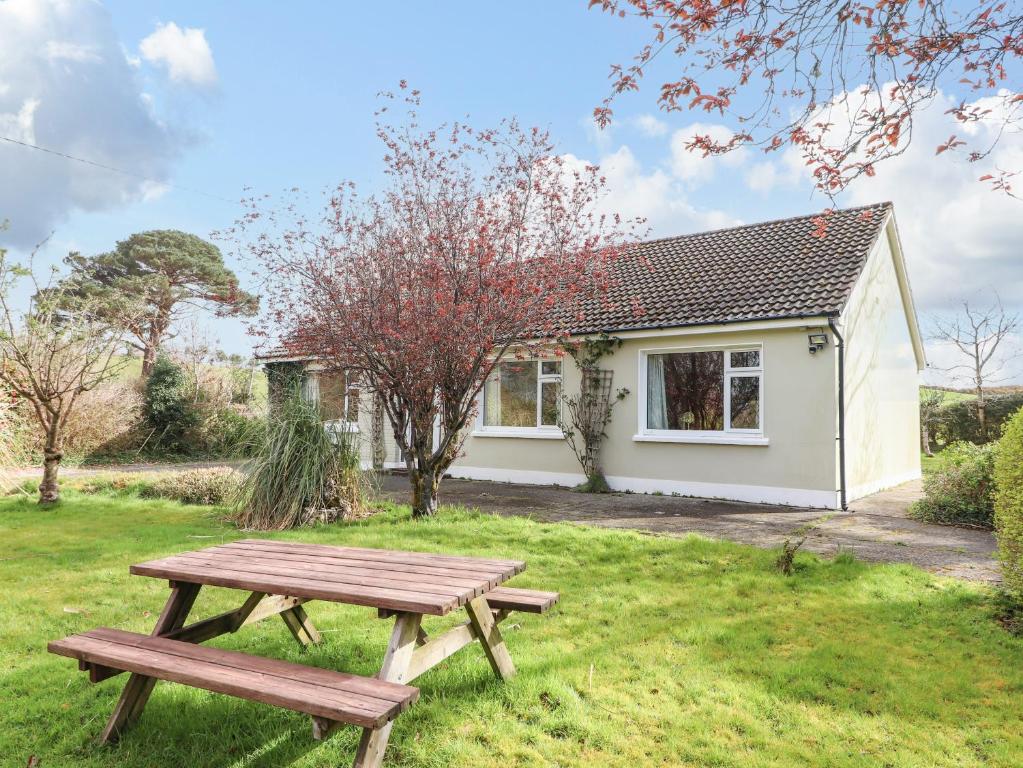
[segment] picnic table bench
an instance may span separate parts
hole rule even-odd
[[[355,759],[356,768],[380,766],[394,719],[418,699],[419,689],[407,684],[472,642],[479,641],[492,668],[504,680],[516,672],[498,625],[512,611],[543,613],[559,600],[557,593],[499,586],[526,568],[522,561],[262,540],[244,540],[130,566],[131,574],[167,579],[172,591],[150,636],[104,627],[49,643],[50,652],[77,659],[94,683],[127,672],[131,675],[99,740],[113,743],[141,714],[157,680],[165,680],[281,707],[312,716],[314,738],[323,739],[342,723],[364,728]],[[322,641],[303,606],[314,599],[375,608],[381,618],[395,617],[394,625],[379,673],[373,678],[198,645],[203,642],[279,614],[295,639],[304,646]],[[245,590],[250,593],[239,608],[186,625],[186,620],[203,585]],[[462,607],[468,620],[433,638],[422,627],[423,616],[443,616]]]

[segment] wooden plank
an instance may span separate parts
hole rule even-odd
[[[500,560],[467,556],[367,548],[300,543],[275,540],[257,540],[249,539],[229,543],[221,546],[229,548],[256,545],[269,546],[294,551],[311,553],[318,552],[326,555],[343,558],[372,559],[387,562],[395,562],[438,566],[470,570],[513,570],[518,573],[525,569],[525,562],[516,560]]]
[[[464,595],[466,600],[486,591],[486,583],[479,580],[469,581],[462,585],[457,585],[411,581],[391,576],[387,572],[377,570],[369,571],[355,568],[335,569],[328,567],[312,567],[291,562],[280,562],[270,559],[245,556],[226,556],[206,557],[196,553],[164,559],[165,567],[206,567],[218,569],[302,578],[313,578],[333,583],[354,584],[459,597]]]
[[[491,608],[501,610],[512,610],[540,614],[544,613],[557,603],[560,597],[557,592],[545,592],[504,587],[499,587],[486,593],[485,597]]]
[[[263,673],[288,679],[294,672],[294,667],[300,667],[304,678],[320,686],[336,688],[340,691],[358,693],[396,703],[408,705],[406,687],[399,685],[381,684],[377,679],[262,657],[255,657],[234,651],[182,643],[165,642],[165,638],[157,638],[105,628],[99,628],[74,637],[86,637],[159,651],[164,654],[181,656],[186,659],[199,659],[214,662],[223,666],[235,666],[247,670],[259,669]]]
[[[422,619],[422,615],[411,613],[401,613],[396,618],[395,623],[378,679],[399,683],[405,683]],[[389,722],[382,727],[365,729],[360,739],[354,763],[354,768],[378,768],[382,763],[393,723]]]
[[[385,564],[375,561],[352,561],[297,554],[274,552],[253,549],[248,553],[242,553],[237,550],[221,552],[210,550],[184,553],[158,561],[163,563],[193,560],[220,564],[242,562],[270,564],[280,567],[289,567],[303,572],[373,577],[419,585],[440,585],[453,587],[489,589],[493,573],[486,572],[453,571],[449,569],[435,569],[395,564]],[[436,570],[447,572],[443,574],[429,573]]]
[[[314,562],[335,564],[342,567],[346,566],[393,571],[485,579],[496,578],[503,580],[515,575],[512,568],[496,568],[484,565],[469,567],[465,564],[446,564],[435,561],[428,563],[415,563],[377,557],[367,558],[357,555],[349,555],[318,551],[310,552],[281,547],[271,542],[267,544],[226,545],[197,551],[201,553],[208,552],[219,555],[240,555],[244,556],[258,551],[261,556],[286,556],[305,562]]]
[[[268,673],[259,665],[261,659],[234,652],[222,652],[245,658],[230,666],[221,665],[212,660],[178,655],[135,645],[128,645],[84,635],[69,638],[66,645],[53,644],[53,652],[70,651],[96,663],[125,667],[133,672],[306,713],[366,727],[379,727],[399,713],[400,707],[396,703],[383,699],[320,685],[304,679],[304,667],[292,663],[288,678]],[[206,647],[160,638],[161,643],[182,646],[202,651]],[[415,697],[414,689],[408,689],[410,699]]]
[[[406,678],[407,682],[415,679],[477,639],[475,631],[469,622],[456,627],[428,641],[414,650]]]
[[[306,598],[278,595],[265,595],[264,597],[242,622],[243,627],[290,609],[307,601]]]
[[[142,564],[131,566],[132,574],[191,581],[202,584],[316,599],[436,615],[444,615],[459,606],[459,600],[445,596],[428,597],[423,593],[413,593],[405,591],[354,585],[330,584],[316,580],[254,574],[244,574],[216,569],[190,568],[181,567],[165,568],[155,565]]]
[[[133,673],[129,678],[113,711],[99,739],[100,743],[111,743],[117,741],[124,730],[137,720],[145,706],[156,682],[155,678]],[[153,636],[178,629],[184,624],[198,594],[200,589],[199,584],[177,584],[172,587],[169,597],[153,629]]]
[[[509,680],[515,673],[515,667],[508,652],[492,611],[485,597],[479,597],[469,602],[466,607],[470,623],[476,634],[493,669],[502,680]]]
[[[463,604],[474,596],[473,590],[450,587],[430,586],[414,587],[383,579],[355,577],[334,577],[328,574],[309,574],[290,568],[281,568],[251,563],[244,559],[238,559],[236,563],[227,563],[211,560],[205,563],[200,560],[187,560],[171,557],[166,563],[166,567],[174,569],[177,573],[194,572],[224,573],[240,577],[255,577],[261,579],[301,579],[326,587],[337,587],[341,589],[369,589],[378,590],[380,594],[390,593],[411,598],[444,602],[453,600],[457,606]]]

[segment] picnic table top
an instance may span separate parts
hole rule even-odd
[[[163,578],[173,581],[234,588],[302,598],[346,603],[404,612],[443,615],[486,593],[525,569],[525,562],[519,561],[268,540],[248,539],[133,565],[129,570],[132,574]]]

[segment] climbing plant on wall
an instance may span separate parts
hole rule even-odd
[[[599,367],[601,360],[610,355],[623,344],[621,339],[602,333],[595,337],[564,342],[561,347],[574,361],[580,373],[580,390],[576,395],[562,396],[563,406],[559,424],[568,444],[582,467],[586,480],[577,490],[593,493],[605,493],[610,491],[601,463],[600,449],[613,413],[614,405],[630,394],[627,388],[613,389],[613,370]]]

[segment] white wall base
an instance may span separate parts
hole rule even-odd
[[[919,469],[914,469],[899,475],[895,475],[882,479],[850,488],[847,493],[847,501],[850,502],[881,491],[889,489],[910,481],[919,479],[923,476]]]
[[[727,484],[613,476],[607,476],[607,481],[613,490],[639,493],[673,495],[731,500],[744,502],[831,509],[839,509],[839,496],[837,491],[802,489],[734,484]],[[555,485],[572,487],[585,481],[583,474],[463,466],[457,465],[448,470],[452,477],[467,479],[539,485]]]
[[[383,470],[406,469],[406,466],[404,462],[384,461],[382,467]],[[362,460],[360,463],[361,470],[366,471],[373,469],[372,461],[366,460]]]

